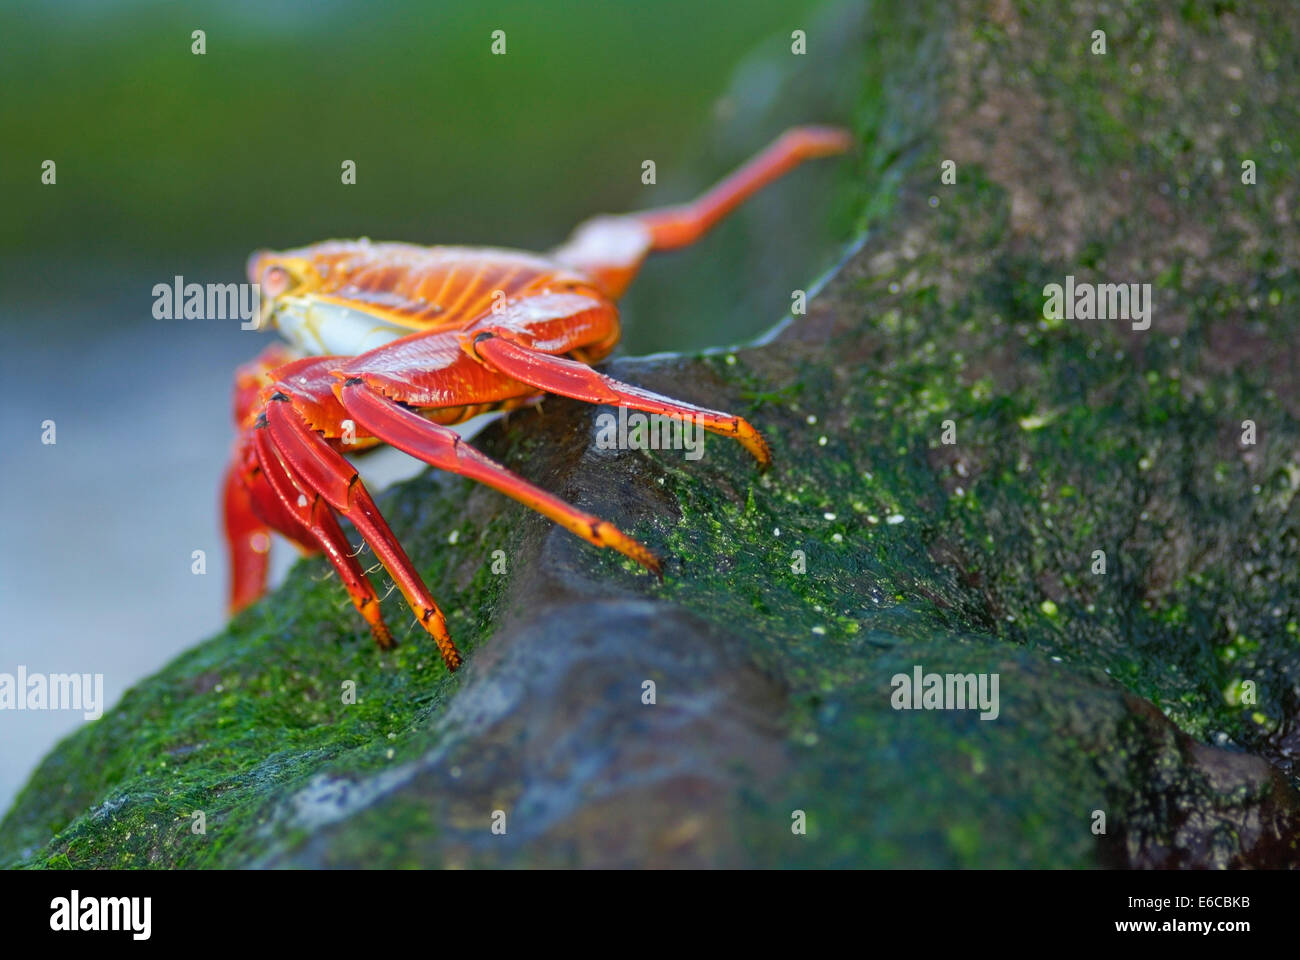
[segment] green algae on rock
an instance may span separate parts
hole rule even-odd
[[[42,764],[0,828],[0,863],[27,866],[1297,866],[1300,819],[1300,397],[1293,377],[1297,255],[1295,166],[1300,40],[1283,4],[1073,4],[1067,22],[1053,9],[1000,0],[958,3],[948,24],[884,3],[872,9],[857,185],[845,193],[870,234],[810,306],[761,346],[700,356],[614,361],[611,373],[647,388],[746,415],[769,436],[777,465],[759,476],[742,450],[714,437],[698,462],[671,451],[603,451],[593,442],[596,409],[557,399],[493,426],[476,442],[535,481],[631,532],[668,558],[663,585],[485,490],[429,474],[387,492],[381,505],[443,605],[469,663],[454,679],[418,640],[381,655],[346,614],[321,561],[302,562],[280,591],[128,693],[114,710],[66,740]],[[1153,325],[1043,319],[1043,287],[1072,275],[1085,282],[1153,282]],[[966,710],[893,710],[890,679],[916,669],[1000,677],[997,720]],[[1108,54],[1089,53],[1093,25],[1108,29]],[[1241,183],[1240,160],[1258,163],[1258,183]],[[956,183],[940,181],[943,160],[956,162]]]

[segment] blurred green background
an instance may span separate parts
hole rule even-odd
[[[109,705],[128,687],[224,623],[225,553],[218,531],[217,487],[231,441],[230,386],[233,369],[268,342],[232,321],[154,320],[152,288],[177,276],[200,283],[240,281],[250,251],[348,237],[548,249],[587,216],[680,202],[698,194],[793,123],[848,121],[858,106],[862,3],[807,0],[603,2],[342,3],[229,0],[188,4],[119,1],[0,4],[0,356],[3,521],[0,557],[0,671],[103,673]],[[696,247],[652,259],[622,304],[628,352],[699,349],[750,340],[786,315],[792,296],[835,262],[855,225],[851,160],[812,163],[756,198]],[[80,712],[5,712],[0,717],[0,810],[45,751],[83,721]],[[390,451],[362,459],[362,473],[377,486],[421,465]],[[806,31],[807,55],[792,56],[790,34]],[[506,31],[506,55],[490,54],[492,31]],[[345,159],[357,163],[357,185],[340,183]],[[40,183],[44,160],[56,161],[57,184]],[[646,159],[657,163],[657,185],[640,183]],[[281,575],[294,553],[280,545],[273,567]],[[205,30],[206,55],[190,52],[195,29]],[[40,442],[46,421],[57,424],[57,445]],[[206,572],[195,574],[196,550],[206,556]]]
[[[589,214],[641,208],[688,199],[794,122],[844,120],[854,90],[841,55],[851,4],[829,9],[808,0],[607,2],[341,3],[65,3],[1,8],[0,121],[6,145],[0,165],[5,214],[0,230],[0,273],[11,296],[42,296],[70,285],[92,291],[138,284],[135,294],[145,304],[152,284],[178,273],[202,282],[241,278],[244,256],[255,247],[281,248],[333,237],[486,244],[546,250]],[[629,349],[639,352],[720,344],[755,334],[788,308],[790,293],[833,254],[826,216],[833,170],[804,171],[780,193],[761,199],[703,249],[658,262],[627,304]],[[793,29],[808,32],[809,54],[790,54]],[[57,162],[57,186],[40,184],[41,161]],[[656,161],[658,184],[641,184],[641,163]],[[357,184],[341,184],[342,161],[357,163]],[[489,52],[494,29],[506,33],[506,55]],[[206,55],[190,52],[195,29],[205,30]]]

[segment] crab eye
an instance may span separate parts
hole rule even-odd
[[[264,271],[261,282],[262,292],[266,295],[272,297],[280,296],[288,290],[292,282],[291,276],[287,270],[277,265],[271,265]]]

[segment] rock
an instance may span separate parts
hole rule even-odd
[[[1300,48],[1285,3],[1260,3],[1231,14],[1212,4],[1075,3],[1065,30],[1056,9],[967,0],[942,36],[924,22],[925,5],[880,5],[863,46],[869,88],[860,117],[859,189],[844,201],[872,231],[803,315],[762,346],[706,356],[616,360],[611,373],[654,390],[749,416],[772,440],[777,466],[760,476],[739,447],[712,437],[704,457],[597,449],[593,408],[556,399],[493,426],[475,442],[543,486],[626,529],[669,558],[663,584],[485,490],[429,474],[386,492],[381,504],[445,609],[468,664],[454,679],[416,634],[390,655],[375,650],[320,561],[302,562],[277,593],[128,693],[117,707],[51,752],[0,827],[0,863],[34,866],[1297,866],[1300,595],[1300,428],[1293,313],[1298,296],[1295,161]],[[1151,328],[1120,319],[1044,320],[1045,286],[1076,282],[1152,284]],[[895,677],[924,673],[998,675],[997,718],[971,710],[895,710]],[[1107,26],[1108,53],[1090,53],[1093,24]],[[956,161],[956,184],[940,183],[941,162]],[[1257,163],[1257,183],[1241,182],[1244,159]]]

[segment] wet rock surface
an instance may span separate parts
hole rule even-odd
[[[872,28],[855,184],[844,198],[870,233],[808,309],[763,346],[699,357],[615,360],[611,374],[660,392],[748,416],[771,440],[777,465],[761,476],[738,446],[713,437],[698,462],[673,451],[601,451],[594,442],[596,409],[554,398],[495,425],[474,442],[536,482],[620,526],[668,558],[663,584],[469,482],[429,474],[387,492],[380,503],[446,611],[468,664],[453,678],[413,632],[389,655],[374,650],[321,561],[301,563],[281,590],[143,684],[48,756],[0,828],[0,862],[33,866],[852,866],[1284,867],[1300,864],[1296,747],[1300,718],[1300,434],[1294,369],[1296,93],[1299,44],[1285,4],[1227,13],[1214,4],[1072,4],[1069,18],[1003,0],[962,4],[949,24],[881,7]],[[1076,280],[1154,284],[1151,329],[1137,332],[1127,320],[1044,320],[1043,287]],[[893,709],[891,678],[925,672],[998,675],[999,711]],[[1108,54],[1089,53],[1093,28],[1108,30]],[[1258,183],[1241,183],[1241,160],[1254,157]],[[940,183],[942,160],[956,161],[957,183]],[[1257,443],[1243,443],[1243,420],[1257,425]]]

